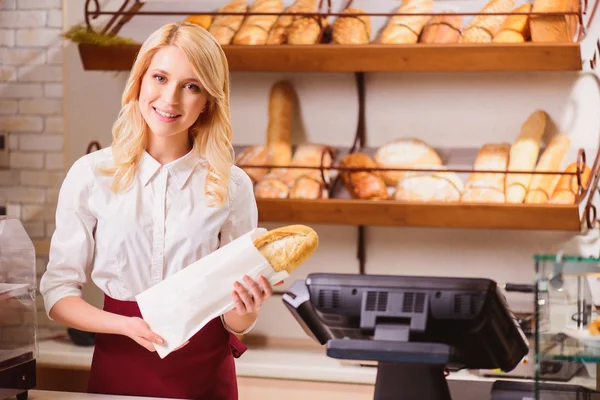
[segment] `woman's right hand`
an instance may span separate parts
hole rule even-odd
[[[129,337],[143,347],[152,352],[156,351],[154,344],[164,344],[164,339],[157,334],[151,331],[147,323],[143,319],[136,317],[126,317],[123,328],[124,335]]]

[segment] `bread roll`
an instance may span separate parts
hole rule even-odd
[[[233,43],[239,45],[262,45],[266,44],[269,32],[279,17],[275,15],[250,15],[245,20],[233,39]],[[281,0],[254,0],[250,11],[255,13],[262,12],[268,12],[275,13],[283,11],[284,6]]]
[[[299,16],[289,15],[289,14],[302,13],[313,13],[317,12],[317,4],[316,0],[296,0],[292,5],[285,10],[288,15],[284,15],[280,16],[275,24],[271,29],[268,36],[267,43],[268,45],[277,44],[283,44],[287,42],[288,32],[294,21],[304,18],[303,16]]]
[[[423,27],[419,42],[429,44],[457,43],[461,37],[462,17],[457,15],[452,15],[452,12],[445,15],[438,15],[431,18],[427,24]]]
[[[183,20],[186,22],[192,23],[202,27],[207,30],[208,30],[212,22],[212,15],[192,15]]]
[[[540,110],[535,110],[523,124],[519,135],[511,147],[508,168],[509,171],[533,171],[535,167],[538,158],[541,140],[545,131],[547,116],[545,112]],[[506,181],[506,203],[522,203],[525,198],[532,174],[507,174]]]
[[[418,42],[419,36],[423,28],[431,18],[431,16],[408,16],[400,15],[391,17],[382,31],[378,41],[383,44],[413,44]],[[433,0],[404,0],[401,6],[397,9],[397,13],[433,13]]]
[[[213,21],[209,29],[209,31],[217,40],[221,46],[230,44],[231,40],[239,29],[245,17],[241,15],[220,15],[214,17]],[[242,13],[247,11],[248,7],[246,0],[230,0],[227,4],[219,9],[219,12],[237,12]]]
[[[459,41],[461,43],[491,43],[493,38],[502,25],[508,15],[494,15],[490,16],[478,15],[473,18],[471,23],[464,32],[463,32]],[[491,0],[482,8],[481,13],[507,13],[511,11],[514,6],[515,0]]]
[[[408,167],[420,168],[442,166],[442,160],[435,150],[419,139],[411,138],[401,138],[385,144],[378,149],[374,156],[374,160],[379,167],[386,168],[410,168]],[[398,182],[406,171],[381,171],[381,175],[387,185],[396,186]]]
[[[314,199],[327,198],[328,194],[326,190],[324,185],[321,180],[316,180],[309,176],[302,176],[296,179],[289,193],[289,198],[294,199]]]
[[[271,170],[265,179],[275,179],[284,183],[291,189],[294,185],[296,180],[302,176],[306,176],[314,180],[323,184],[329,183],[329,170],[324,168],[329,168],[333,162],[331,149],[327,146],[318,144],[303,144],[298,146],[289,165],[292,167],[320,167],[323,162],[325,181],[323,183],[323,177],[320,169],[304,168],[278,168]]]
[[[527,41],[530,39],[529,19],[529,15],[511,15],[508,16],[499,30],[494,36],[493,43],[519,43]],[[526,3],[515,9],[514,12],[531,12],[531,4]]]
[[[286,81],[279,81],[272,86],[269,99],[269,120],[267,130],[267,146],[269,150],[269,156],[270,164],[280,166],[289,166],[292,157],[291,140],[294,108],[296,99],[296,94],[291,84]]]
[[[337,44],[344,44],[348,45],[361,44],[367,44],[370,42],[371,28],[370,18],[367,14],[360,16],[350,16],[346,17],[342,16],[336,19],[333,26],[333,42]],[[365,11],[359,8],[346,8],[343,13],[364,13]]]
[[[245,165],[264,166],[269,164],[268,153],[266,146],[263,145],[249,146],[240,153],[236,160],[236,165]],[[252,180],[254,184],[262,179],[268,172],[268,168],[261,168],[241,167],[249,176]]]
[[[440,172],[434,171],[430,172],[414,171],[410,171],[405,174],[396,187],[396,191],[394,195],[394,199],[399,201],[418,202],[455,202],[460,201],[461,195],[465,185],[455,172]],[[439,166],[430,166],[433,168],[439,168]]]
[[[557,204],[574,204],[577,199],[576,197],[579,191],[579,187],[576,175],[563,175],[560,179],[548,203]],[[584,169],[581,175],[581,184],[584,189],[588,184],[589,179],[591,175],[591,169],[586,165],[584,165]],[[573,173],[577,172],[577,163],[573,162],[566,168],[565,172],[569,173]]]
[[[388,200],[390,197],[385,183],[378,171],[348,171],[340,170],[339,174],[342,182],[352,197],[358,199],[381,200]],[[342,158],[339,164],[340,167],[351,168],[377,168],[376,164],[368,155],[361,153],[350,153]]]
[[[255,198],[288,198],[289,192],[289,186],[285,183],[278,179],[271,177],[267,176],[256,184],[254,188]]]
[[[498,144],[487,144],[483,145],[478,154],[474,163],[474,172],[469,175],[463,193],[461,197],[461,201],[467,203],[505,203],[505,173],[483,172],[476,171],[506,171],[508,165],[510,146],[507,142]]]
[[[558,135],[553,137],[548,146],[544,151],[541,156],[536,167],[536,171],[555,172],[561,171],[564,167],[563,164],[570,145],[570,140],[568,136],[564,135]],[[542,204],[548,202],[560,179],[560,175],[556,174],[534,174],[531,180],[526,197],[525,203],[534,204]]]
[[[254,240],[254,245],[271,265],[276,272],[286,271],[291,274],[311,256],[317,250],[319,243],[319,239],[317,234],[314,230],[307,226],[301,225],[290,225],[271,230]]]
[[[531,37],[533,42],[549,42],[570,43],[574,41],[577,33],[579,23],[577,15],[531,15],[530,22]],[[532,11],[536,13],[548,13],[575,12],[579,11],[579,6],[580,2],[577,0],[535,0]]]

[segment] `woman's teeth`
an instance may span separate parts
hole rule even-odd
[[[160,115],[166,118],[174,118],[178,116],[178,115],[171,114],[160,110],[155,108],[155,111]]]

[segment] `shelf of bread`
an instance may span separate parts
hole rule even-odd
[[[311,0],[297,0],[286,8],[281,0],[228,0],[217,10],[180,15],[164,12],[175,20],[184,20],[202,26],[214,35],[225,51],[231,71],[326,71],[330,72],[419,71],[493,71],[542,70],[582,70],[580,42],[583,38],[585,15],[589,6],[586,0],[582,5],[579,0],[536,0],[532,3],[519,4],[516,0],[490,0],[481,7],[457,11],[437,10],[433,0],[402,0],[395,11],[375,12],[355,7],[347,0],[339,13],[323,9],[323,1]],[[83,35],[77,40],[84,70],[129,70],[140,47],[139,43],[124,44],[115,40],[112,45],[98,44],[98,40],[85,40]],[[105,14],[119,15],[119,12],[90,11],[86,9],[86,17]],[[385,23],[374,33],[373,20],[379,17],[385,18]],[[138,6],[134,15],[146,15]],[[161,12],[147,13],[155,16]]]
[[[400,138],[375,148],[333,148],[324,144],[308,143],[293,146],[276,136],[267,137],[267,144],[237,147],[236,164],[246,171],[253,181],[260,221],[360,225],[472,228],[579,231],[585,225],[591,226],[596,218],[591,198],[598,183],[599,149],[573,149],[568,135],[560,134],[543,140],[547,117],[544,111],[535,111],[523,124],[513,143],[487,143],[480,147],[436,149],[416,138]]]

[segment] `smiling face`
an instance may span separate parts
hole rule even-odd
[[[148,69],[142,79],[139,97],[139,105],[141,113],[149,127],[152,135],[164,138],[172,136],[187,135],[189,129],[199,117],[208,100],[208,95],[197,79],[191,64],[184,53],[178,48],[174,46],[167,46],[157,51],[153,57]]]

